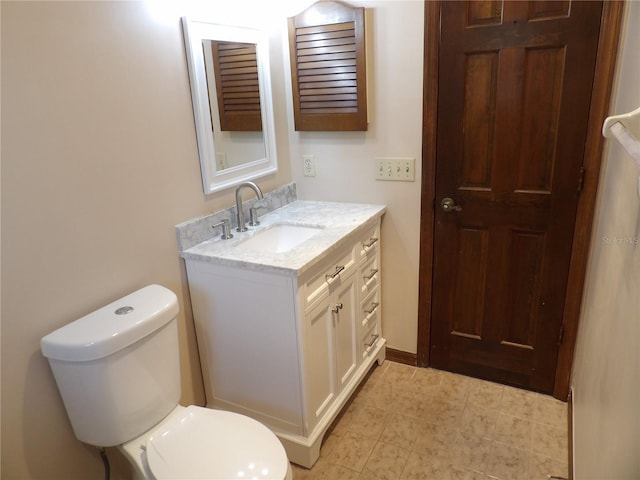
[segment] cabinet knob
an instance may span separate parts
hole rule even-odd
[[[343,304],[341,303],[336,303],[331,309],[332,312],[335,313],[339,313],[339,309],[340,310],[343,308]]]

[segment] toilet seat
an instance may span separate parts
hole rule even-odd
[[[246,416],[230,412],[193,406],[182,408],[178,415],[172,415],[147,438],[145,447],[148,466],[157,480],[179,479],[225,480],[234,479],[273,479],[282,480],[290,476],[290,466],[284,448],[278,439],[266,426]]]

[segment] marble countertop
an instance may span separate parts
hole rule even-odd
[[[186,260],[195,260],[264,271],[266,270],[298,275],[302,274],[320,259],[352,242],[380,217],[385,213],[387,207],[380,205],[307,201],[295,201],[259,217],[260,225],[256,227],[249,227],[248,232],[237,232],[232,228],[234,238],[226,240],[221,239],[219,228],[212,231],[212,238],[180,252],[181,256]],[[322,227],[317,234],[290,250],[279,253],[258,251],[236,248],[237,244],[246,240],[264,230],[279,224],[313,226]]]

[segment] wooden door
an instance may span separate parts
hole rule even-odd
[[[438,111],[431,339],[431,362],[432,366],[549,393],[553,390],[577,204],[579,194],[602,3],[589,1],[475,1],[471,2],[442,2],[438,89]],[[445,211],[439,204],[447,197],[456,203]]]

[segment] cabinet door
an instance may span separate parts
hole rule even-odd
[[[333,297],[328,297],[306,315],[307,328],[308,376],[306,380],[308,396],[307,404],[309,408],[307,422],[310,432],[331,405],[336,393],[336,386],[334,362],[334,340],[332,303]]]
[[[311,431],[317,423],[332,405],[335,398],[356,372],[358,355],[357,348],[357,327],[356,322],[358,305],[356,275],[352,274],[347,277],[334,280],[329,286],[329,295],[306,315],[307,330],[308,372],[307,390],[308,394],[308,427]]]
[[[334,293],[335,304],[332,309],[334,329],[335,333],[335,347],[336,377],[338,384],[338,392],[340,392],[344,386],[351,378],[356,371],[357,363],[357,340],[356,322],[357,314],[356,277],[353,275],[338,285]]]

